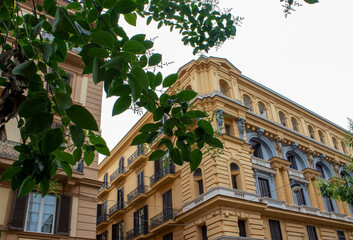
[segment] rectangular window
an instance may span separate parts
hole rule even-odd
[[[124,209],[124,187],[121,187],[121,188],[117,190],[117,197],[118,209]]]
[[[327,210],[329,212],[334,212],[335,211],[333,205],[332,200],[330,198],[324,197],[324,201],[326,202]]]
[[[168,219],[173,219],[173,215],[172,200],[172,191],[171,189],[162,195],[163,207],[163,221],[170,220]]]
[[[233,189],[237,189],[237,184],[236,175],[231,175],[232,183],[232,185]]]
[[[171,232],[163,236],[163,240],[173,240],[173,233]]]
[[[338,240],[346,240],[346,238],[344,233],[345,232],[341,230],[337,230]]]
[[[202,235],[202,240],[208,240],[207,233],[207,227],[208,226],[204,225],[201,227]]]
[[[135,212],[134,213],[134,235],[136,236],[147,233],[148,231],[148,210],[147,205]]]
[[[225,125],[225,134],[230,136],[231,134],[230,130],[230,126],[229,125]]]
[[[263,197],[267,197],[271,198],[272,197],[269,184],[269,180],[268,179],[260,178],[259,176],[258,181],[260,193],[260,196]]]
[[[137,176],[138,190],[139,195],[140,193],[144,193],[144,170],[143,170],[139,173],[138,174]]]
[[[306,205],[306,203],[303,190],[301,187],[299,191],[300,192],[294,193],[294,195],[297,201],[297,205],[299,205],[297,206]]]
[[[276,220],[269,220],[269,225],[270,229],[271,237],[272,240],[280,240],[284,239],[282,237],[280,225],[280,222]]]
[[[121,240],[125,239],[123,237],[123,221],[122,221],[117,224],[113,224],[112,227],[112,240]]]
[[[318,240],[318,239],[315,227],[313,226],[307,225],[307,227],[306,225],[307,229],[309,240]]]
[[[51,233],[55,232],[54,231],[54,223],[56,207],[56,203],[57,197],[48,195],[42,198],[40,194],[31,193],[29,197],[27,212],[26,223],[25,230],[32,232]]]
[[[204,193],[203,180],[199,180],[198,182],[197,180],[199,191],[199,195],[203,194]]]
[[[246,233],[245,220],[238,220],[239,236],[242,237],[246,237]]]

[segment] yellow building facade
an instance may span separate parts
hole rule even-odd
[[[178,72],[179,78],[176,84],[180,89],[192,89],[200,94],[193,100],[193,105],[215,115],[214,127],[220,134],[219,139],[224,143],[224,153],[215,159],[204,157],[198,169],[191,173],[188,163],[181,166],[172,164],[168,158],[155,161],[147,161],[152,151],[156,149],[156,144],[145,146],[129,146],[143,124],[152,122],[152,116],[147,112],[116,146],[109,157],[105,158],[99,166],[99,179],[103,184],[98,193],[97,218],[97,240],[138,239],[173,240],[190,239],[275,239],[326,239],[353,239],[353,227],[352,208],[344,203],[322,197],[315,186],[315,180],[320,179],[327,181],[336,176],[350,174],[344,167],[349,162],[345,156],[350,150],[341,140],[344,136],[345,130],[331,122],[247,77],[225,59],[210,57],[201,57],[182,66]]]
[[[73,169],[73,173],[70,180],[60,167],[55,177],[60,185],[57,191],[60,199],[53,195],[49,195],[44,198],[31,192],[28,196],[16,199],[16,193],[12,191],[10,182],[1,182],[0,187],[0,220],[1,240],[31,240],[54,239],[96,239],[96,198],[97,192],[102,183],[98,181],[98,154],[93,163],[87,167],[82,158]],[[74,104],[82,105],[90,111],[100,127],[101,106],[102,100],[102,84],[95,85],[90,75],[82,75],[83,67],[80,55],[79,57],[77,48],[75,51],[68,51],[66,62],[59,65],[66,71],[69,78],[72,89],[71,97]],[[13,164],[18,158],[18,153],[12,148],[21,142],[20,134],[16,120],[12,120],[6,125],[7,137],[7,142],[0,141],[0,177],[4,170]],[[22,9],[24,13],[31,12],[31,7],[23,4]],[[62,5],[67,4],[66,2],[58,1]]]

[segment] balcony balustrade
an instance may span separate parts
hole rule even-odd
[[[96,225],[98,225],[103,222],[106,222],[107,220],[107,214],[103,214],[99,216],[98,216],[96,221]]]
[[[143,226],[145,225],[142,225],[138,227],[130,230],[126,233],[126,240],[130,240],[140,235],[148,233],[148,229]]]
[[[19,156],[19,152],[18,152],[15,150],[14,149],[15,146],[19,145],[19,143],[6,140],[8,141],[2,142],[4,141],[0,141],[0,157],[7,158],[15,160],[17,160]]]
[[[128,204],[130,202],[138,196],[138,195],[147,193],[148,191],[148,186],[146,185],[143,185],[139,186],[127,195],[127,200]]]
[[[124,202],[117,202],[117,203],[113,205],[113,206],[109,208],[109,216],[113,215],[116,212],[120,210],[121,210],[125,209],[126,205]]]
[[[103,184],[98,191],[98,193],[102,192],[103,190],[108,189],[108,185],[105,183],[103,183]]]
[[[161,224],[166,221],[171,219],[175,219],[177,217],[178,211],[175,209],[170,208],[165,210],[159,214],[155,216],[150,219],[150,229],[151,229]]]
[[[166,175],[169,174],[175,174],[175,165],[173,164],[171,164],[165,168],[161,169],[153,175],[150,178],[150,186],[151,186]]]
[[[110,182],[112,182],[121,174],[125,173],[125,168],[119,168],[115,170],[110,176]]]
[[[137,150],[127,159],[128,165],[129,167],[140,155],[144,155],[146,151],[144,148],[142,148]]]

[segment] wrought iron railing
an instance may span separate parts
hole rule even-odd
[[[103,184],[98,191],[99,194],[102,190],[109,188],[107,187],[109,186],[105,183],[103,183]]]
[[[140,194],[147,193],[148,191],[148,186],[146,185],[141,185],[139,186],[127,195],[127,201],[128,203],[135,198]]]
[[[111,182],[121,173],[125,173],[125,169],[123,168],[119,168],[115,170],[110,176],[110,182]]]
[[[0,157],[2,157],[12,159],[18,159],[19,155],[19,151],[18,153],[14,148],[15,146],[20,145],[20,143],[12,141],[6,140],[8,141],[2,142],[4,141],[0,141]]]
[[[126,240],[130,240],[137,236],[144,234],[146,234],[148,232],[148,228],[145,227],[145,225],[142,225],[130,230],[126,233]]]
[[[175,219],[177,217],[178,211],[175,209],[170,208],[165,210],[159,214],[155,216],[150,219],[150,227],[151,229],[157,226],[170,219]]]
[[[113,206],[109,208],[109,216],[113,214],[119,210],[124,209],[125,209],[126,205],[124,202],[117,202],[117,203],[113,205]]]
[[[107,220],[107,214],[103,214],[99,216],[98,215],[96,222],[97,225],[103,222],[106,222]]]
[[[145,150],[142,146],[142,148],[137,150],[127,159],[128,165],[129,166],[134,160],[135,162],[135,158],[136,160],[138,156],[145,154]]]
[[[160,169],[160,170],[150,177],[150,186],[151,186],[163,177],[168,174],[174,174],[175,172],[175,165],[171,163],[170,165],[165,168]]]

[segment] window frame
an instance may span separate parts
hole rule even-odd
[[[273,240],[283,240],[282,230],[281,229],[281,225],[279,220],[269,219],[268,223],[269,225],[270,232],[271,238]],[[277,234],[275,232],[272,231],[274,230],[279,231]],[[279,236],[278,234],[279,233]]]
[[[246,220],[242,219],[238,219],[238,223],[239,235],[241,237],[247,237],[246,222]]]
[[[308,236],[309,240],[318,240],[318,238],[315,226],[310,225],[306,225],[307,231]],[[311,235],[312,234],[314,235]]]

